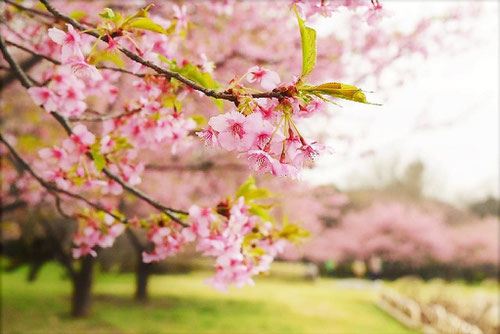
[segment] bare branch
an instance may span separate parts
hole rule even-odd
[[[98,122],[106,120],[119,118],[127,116],[129,116],[138,112],[142,109],[138,108],[135,108],[137,109],[130,110],[122,113],[116,114],[107,114],[96,116],[86,116],[70,117],[69,120],[72,121],[83,121]]]

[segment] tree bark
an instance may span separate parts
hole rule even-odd
[[[72,316],[77,317],[85,317],[90,315],[91,305],[91,301],[92,297],[91,292],[93,277],[93,269],[95,260],[92,256],[88,255],[82,259],[81,266],[80,270],[76,274],[73,280],[73,291],[71,305],[71,312]]]
[[[148,299],[148,292],[147,287],[149,278],[151,271],[151,263],[143,263],[141,253],[139,256],[136,273],[136,287],[135,300],[142,302],[146,302]]]
[[[144,263],[142,260],[142,252],[146,250],[146,246],[143,245],[139,239],[139,238],[131,229],[127,229],[126,232],[129,239],[133,245],[137,255],[136,280],[136,286],[135,299],[136,301],[145,302],[148,300],[148,293],[147,288],[149,277],[151,273],[152,263]]]

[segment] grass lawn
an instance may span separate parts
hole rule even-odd
[[[376,292],[370,289],[344,286],[332,279],[322,279],[314,283],[301,281],[291,281],[275,278],[258,278],[256,286],[230,290],[228,294],[221,294],[203,283],[203,279],[211,275],[205,271],[179,275],[153,276],[150,284],[151,300],[146,306],[133,302],[134,276],[130,274],[98,273],[94,288],[95,295],[92,316],[86,319],[71,319],[68,314],[70,289],[70,282],[64,278],[63,272],[57,265],[51,264],[43,268],[37,281],[30,283],[26,282],[26,267],[12,273],[2,272],[2,333],[239,333],[412,333],[375,306]]]

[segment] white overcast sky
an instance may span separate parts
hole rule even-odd
[[[341,127],[363,134],[363,139],[357,140],[354,149],[374,148],[377,154],[371,158],[346,158],[336,154],[319,157],[315,168],[304,172],[304,179],[314,184],[334,183],[342,189],[360,187],[372,177],[374,165],[382,166],[397,157],[404,164],[420,158],[425,164],[425,191],[428,195],[456,203],[463,203],[493,195],[498,197],[499,187],[499,1],[482,2],[484,13],[471,28],[480,39],[472,41],[466,49],[457,54],[434,54],[429,59],[415,63],[416,76],[383,98],[383,107],[375,107],[345,102],[338,116],[324,122],[333,129]],[[453,5],[453,1],[422,1],[418,2],[404,1],[383,1],[384,7],[393,12],[393,17],[389,19],[408,23],[429,11]],[[416,119],[423,116],[434,125],[443,125],[427,131],[414,131]],[[377,100],[377,93],[370,95],[372,100]],[[335,150],[336,141],[328,144]],[[454,2],[464,5],[466,1]]]

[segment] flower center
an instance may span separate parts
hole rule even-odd
[[[231,131],[233,135],[239,137],[239,139],[241,139],[245,133],[245,132],[242,125],[239,123],[234,123],[231,127]]]

